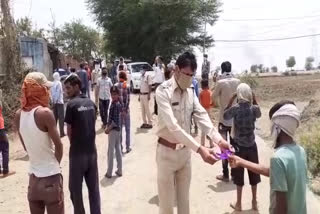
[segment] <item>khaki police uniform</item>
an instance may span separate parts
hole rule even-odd
[[[160,214],[173,214],[173,211],[175,195],[177,195],[177,200],[178,214],[190,214],[189,203],[189,192],[191,177],[191,149],[196,153],[201,145],[190,135],[191,131],[191,121],[192,115],[201,130],[217,144],[222,138],[218,131],[214,128],[207,112],[201,105],[194,92],[193,86],[185,90],[181,90],[176,82],[174,75],[173,77],[159,86],[156,92],[156,97],[158,105],[158,127],[157,136],[159,137],[156,156],[158,175],[158,189],[160,204],[159,203]]]

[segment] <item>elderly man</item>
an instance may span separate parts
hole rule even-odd
[[[64,103],[63,90],[62,85],[60,81],[60,74],[57,72],[56,71],[53,75],[54,80],[53,85],[50,90],[51,92],[51,98],[53,106],[53,110],[56,121],[57,122],[59,121],[60,136],[62,139],[65,135],[64,128]]]
[[[223,118],[224,112],[230,100],[236,92],[237,88],[240,83],[239,79],[233,77],[232,72],[232,66],[230,62],[223,62],[221,66],[222,71],[222,75],[221,79],[217,83],[213,95],[213,100],[218,104],[220,108],[219,125],[219,132],[226,141],[229,135],[230,143],[233,144],[233,140],[231,137],[231,129],[233,121],[231,120],[226,120]],[[227,182],[229,181],[229,175],[228,160],[223,160],[222,162],[223,170],[223,174],[216,177],[219,181],[220,180]]]
[[[50,99],[48,87],[52,85],[41,72],[32,72],[27,75],[22,86],[22,90],[21,109],[17,111],[15,118],[15,127],[19,130],[19,134],[22,144],[28,155],[30,160],[29,177],[28,197],[30,210],[30,214],[44,214],[46,209],[48,214],[64,214],[63,179],[61,173],[60,163],[63,155],[63,147],[57,129],[54,115],[49,108],[49,99]]]
[[[191,179],[191,151],[199,153],[204,161],[210,164],[214,164],[218,159],[213,151],[201,146],[190,134],[191,121],[192,115],[202,131],[216,144],[223,149],[230,147],[213,126],[211,121],[205,109],[200,104],[197,97],[194,94],[192,83],[192,79],[197,67],[196,58],[192,53],[186,52],[179,57],[176,63],[176,68],[173,77],[159,86],[156,92],[156,97],[159,109],[158,139],[157,154],[156,158],[157,162],[158,178],[158,189],[160,204],[159,203],[160,214],[173,214],[174,200],[176,194],[177,200],[178,214],[190,214],[189,203],[189,191]]]

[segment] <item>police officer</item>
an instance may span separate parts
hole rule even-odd
[[[211,121],[205,109],[200,104],[197,97],[195,96],[192,84],[192,78],[196,71],[197,67],[196,58],[192,53],[187,52],[178,57],[176,64],[175,71],[173,77],[159,86],[156,92],[156,97],[158,104],[159,115],[158,116],[159,130],[157,131],[158,139],[157,153],[158,187],[159,203],[160,214],[173,214],[174,200],[174,196],[177,195],[177,200],[178,214],[189,214],[189,192],[191,177],[191,151],[199,153],[204,161],[210,164],[214,164],[218,159],[213,151],[200,145],[190,134],[192,114],[200,129],[221,149],[232,149],[229,145],[221,136],[213,126]]]

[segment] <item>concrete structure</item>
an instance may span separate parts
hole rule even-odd
[[[53,66],[53,62],[52,62],[50,54],[48,50],[48,44],[45,40],[40,38],[24,37],[20,37],[20,45],[21,57],[28,67],[32,68],[36,71],[40,72],[44,74],[49,78],[52,76]]]

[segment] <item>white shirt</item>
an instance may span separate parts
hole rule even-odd
[[[123,65],[123,70],[125,70],[126,72],[127,68],[127,64],[125,63],[121,64],[120,63],[117,67],[117,73],[118,75],[120,65]]]
[[[195,96],[193,86],[183,91],[179,88],[173,76],[172,78],[166,81],[157,88],[156,93],[156,98],[158,106],[158,127],[157,136],[165,139],[171,143],[179,144],[183,144],[194,151],[198,151],[200,144],[190,135],[191,131],[191,119],[194,118],[195,122],[199,127],[201,131],[213,140],[213,142],[218,143],[222,140],[222,137],[214,127],[206,110],[201,105],[197,97]]]
[[[150,87],[152,84],[152,79],[150,75],[146,73],[142,76],[141,75],[140,88],[140,93],[150,93]]]
[[[232,121],[234,120],[224,120],[223,116],[224,114],[225,109],[229,103],[232,96],[236,93],[238,85],[240,84],[240,80],[236,78],[235,78],[230,74],[228,75],[224,75],[222,79],[219,80],[216,84],[213,95],[213,100],[217,103],[219,104],[220,110],[219,122],[226,126],[231,127],[232,125]]]
[[[51,96],[53,104],[64,104],[63,97],[63,92],[62,85],[60,81],[55,81],[54,80],[53,85],[50,89],[51,93]]]
[[[35,110],[40,107],[37,107],[28,112],[21,111],[19,131],[23,140],[30,160],[30,164],[29,173],[33,174],[37,177],[47,177],[61,173],[60,165],[56,158],[54,153],[53,144],[47,132],[41,131],[37,126],[35,122],[34,115]]]
[[[97,86],[99,87],[99,99],[104,100],[110,100],[111,96],[110,90],[113,85],[111,79],[108,77],[102,78],[104,77],[100,77],[97,82]]]
[[[154,82],[160,84],[164,82],[165,80],[164,72],[164,68],[163,67],[161,68],[158,66],[154,66],[155,75],[154,78]]]

